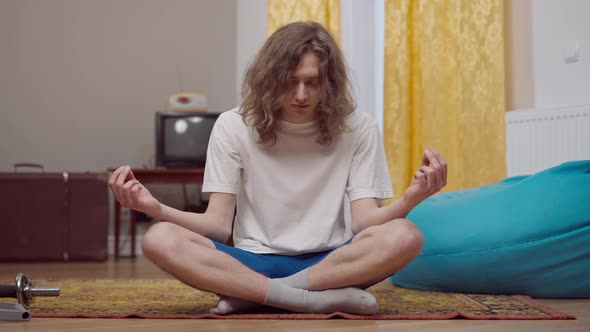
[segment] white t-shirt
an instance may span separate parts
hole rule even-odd
[[[209,142],[204,179],[203,191],[237,194],[237,213],[233,230],[234,247],[256,253],[272,253],[286,255],[295,255],[337,248],[353,236],[345,214],[350,212],[349,201],[370,197],[381,199],[391,198],[393,194],[382,141],[375,121],[366,112],[354,111],[345,120],[350,130],[334,137],[331,144],[326,146],[317,143],[318,130],[317,123],[294,124],[282,121],[277,132],[277,141],[274,147],[257,143],[257,133],[255,129],[245,124],[237,108],[221,114],[215,124]]]

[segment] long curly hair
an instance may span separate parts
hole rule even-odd
[[[333,37],[320,23],[306,21],[290,23],[280,28],[269,37],[246,72],[242,85],[240,112],[245,123],[249,124],[257,130],[260,143],[274,145],[277,139],[275,131],[279,122],[278,117],[282,109],[281,100],[288,91],[291,77],[303,54],[312,52],[320,59],[319,77],[321,89],[321,97],[316,116],[319,124],[319,135],[316,141],[320,144],[329,146],[334,136],[348,129],[345,123],[345,117],[356,109],[350,90],[351,86],[346,65],[341,51]]]

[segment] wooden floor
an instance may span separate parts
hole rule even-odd
[[[27,322],[0,322],[0,331],[9,331],[13,332],[26,331],[143,331],[271,331],[426,331],[533,331],[537,332],[552,331],[590,331],[590,299],[586,300],[539,300],[542,302],[563,311],[577,316],[578,320],[561,321],[478,321],[461,319],[436,321],[357,321],[338,320],[308,321],[262,320],[258,321],[246,320],[158,320],[136,319],[48,319],[34,318]],[[126,259],[101,263],[0,263],[0,280],[13,279],[18,272],[24,272],[32,282],[37,279],[73,278],[169,278],[167,274],[161,271],[142,257],[136,260]],[[13,301],[8,299],[2,299],[3,302]]]

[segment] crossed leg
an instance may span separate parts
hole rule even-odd
[[[161,222],[152,226],[145,235],[142,241],[142,249],[145,256],[158,266],[184,283],[194,288],[222,295],[229,296],[257,303],[263,303],[268,290],[268,278],[248,268],[232,257],[216,249],[212,241],[205,237],[174,224],[166,222]]]
[[[420,252],[422,245],[422,235],[412,223],[404,219],[398,219],[385,224],[368,228],[359,233],[350,244],[334,251],[322,261],[308,270],[308,289],[315,291],[323,291],[323,293],[313,292],[302,294],[295,294],[291,289],[281,288],[281,297],[287,299],[293,296],[304,298],[305,303],[298,306],[284,305],[283,308],[299,311],[308,310],[305,304],[309,302],[328,302],[327,306],[309,306],[321,310],[339,309],[345,296],[361,305],[366,305],[366,299],[359,289],[346,287],[367,287],[382,280],[404,266]],[[232,257],[216,249],[212,241],[200,235],[173,224],[164,222],[152,226],[144,238],[142,244],[144,255],[156,264],[189,286],[221,295],[233,302],[233,307],[242,309],[252,306],[246,303],[263,304],[269,294],[269,279],[243,265]],[[350,310],[366,310],[354,307]]]
[[[367,288],[385,279],[405,266],[420,253],[423,243],[423,235],[413,223],[406,219],[396,219],[384,224],[370,227],[358,233],[353,239],[352,243],[335,250],[323,260],[309,269],[309,283],[310,289],[314,290],[349,287]]]

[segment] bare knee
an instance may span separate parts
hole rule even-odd
[[[423,247],[424,241],[424,235],[414,223],[407,219],[398,219],[400,222],[400,232],[402,235],[402,242],[405,248],[408,252],[412,253],[414,257],[418,255],[421,251]]]
[[[144,256],[152,260],[166,253],[171,252],[178,243],[178,233],[176,230],[177,226],[168,222],[160,222],[150,227],[144,236],[141,243]]]
[[[378,242],[382,249],[383,255],[392,255],[387,259],[400,259],[400,254],[408,260],[408,262],[419,254],[422,249],[424,241],[424,237],[422,233],[414,223],[406,219],[396,219],[381,226],[381,229],[375,229],[376,233],[379,238]]]

